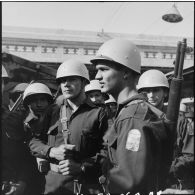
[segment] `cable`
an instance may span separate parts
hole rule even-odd
[[[106,21],[103,25],[103,29],[108,26],[108,22],[110,24],[114,17],[119,11],[124,2],[120,2],[122,3],[113,11],[113,13]]]
[[[117,20],[116,20],[119,14],[119,13],[123,13],[121,14],[120,15],[122,19],[122,15],[126,14],[125,13],[124,9],[125,10],[126,7],[127,9],[127,6],[125,6],[125,2],[123,2],[123,3],[120,8],[122,8],[116,13],[115,18],[114,20],[114,16],[112,21],[114,22],[109,22],[111,23],[109,25],[112,23],[112,25],[114,25],[115,24]],[[121,12],[119,12],[119,11],[120,11]]]
[[[150,30],[152,26],[160,20],[161,20],[161,15],[158,19],[157,17],[157,20],[156,20],[149,25],[149,26],[144,29],[146,30],[144,30],[140,33],[137,35],[146,33],[149,28]]]

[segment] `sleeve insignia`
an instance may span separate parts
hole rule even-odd
[[[140,141],[141,137],[141,132],[137,129],[131,129],[128,134],[126,144],[126,149],[129,150],[136,152],[139,150]]]

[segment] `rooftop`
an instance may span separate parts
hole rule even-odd
[[[13,38],[32,39],[48,40],[65,41],[89,42],[92,43],[100,43],[100,44],[109,39],[114,38],[125,38],[131,40],[137,45],[141,45],[168,46],[172,47],[170,46],[176,47],[176,42],[181,41],[184,37],[163,36],[150,35],[138,34],[140,35],[133,34],[129,34],[115,33],[107,32],[101,31],[103,32],[84,31],[68,30],[63,29],[41,28],[20,27],[12,26],[2,26],[2,38],[5,37]],[[190,37],[185,37],[187,40],[189,46],[192,47],[194,46],[194,38]]]

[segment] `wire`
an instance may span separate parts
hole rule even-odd
[[[123,5],[124,2],[121,2],[121,3],[113,12],[103,25],[103,29],[108,26],[109,26],[109,23],[110,25],[112,21],[115,16],[119,11],[120,10],[122,5]]]
[[[152,26],[156,23],[161,20],[161,16],[158,18],[153,22],[149,25],[147,25],[149,26],[144,29],[146,30],[144,30],[139,34],[143,34],[146,33],[149,28],[150,30]]]
[[[119,13],[121,13],[123,14],[120,14],[121,19],[122,17],[125,13],[125,11],[127,8],[128,7],[124,4],[127,2],[123,2],[123,3],[120,8],[121,8],[116,14],[115,16],[115,21],[113,16],[113,20],[111,21],[114,21],[110,23],[109,25],[112,23],[113,26],[115,24],[117,20],[116,19],[118,17]],[[121,12],[119,12],[119,11],[120,11]]]

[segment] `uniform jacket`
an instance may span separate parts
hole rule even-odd
[[[69,127],[70,133],[68,143],[76,146],[76,151],[73,157],[75,161],[84,163],[86,169],[84,177],[86,179],[93,181],[93,178],[96,177],[97,168],[94,162],[91,157],[95,157],[102,147],[103,138],[102,138],[104,134],[107,129],[107,121],[106,114],[102,108],[98,107],[93,104],[87,99],[83,104],[81,104],[77,110],[72,114],[70,108],[67,104],[67,115],[69,122]],[[49,151],[51,147],[56,147],[64,143],[62,131],[62,125],[60,122],[60,110],[61,106],[57,105],[52,105],[48,111],[45,115],[43,121],[41,125],[42,130],[40,130],[41,134],[36,136],[32,139],[30,143],[30,147],[34,155],[38,157],[47,159],[50,162],[58,164],[54,159],[49,159]],[[64,176],[59,173],[53,173],[50,170],[46,176],[46,188],[45,193],[53,192],[58,193],[61,188],[66,185],[67,182],[73,180],[73,176]],[[47,181],[52,184],[47,187]],[[52,178],[56,180],[51,182]],[[66,192],[65,188],[62,192]]]
[[[162,153],[162,144],[167,138],[167,133],[162,119],[159,118],[159,116],[152,112],[145,102],[145,97],[142,95],[137,95],[127,100],[122,104],[119,105],[115,120],[113,125],[110,131],[108,139],[108,147],[109,153],[110,167],[107,172],[108,182],[108,189],[111,194],[117,193],[125,193],[130,192],[134,194],[138,192],[145,194],[149,194],[150,191],[154,191],[158,185],[158,175],[160,168],[162,160],[161,151]]]
[[[180,186],[184,189],[193,189],[194,187],[194,122],[191,123],[190,124],[188,120],[184,118],[185,119],[180,120],[178,124],[177,133],[177,150],[175,158],[172,163],[170,173],[174,175],[173,176],[175,180],[172,181],[172,184],[175,184],[179,185],[178,181],[180,181]]]
[[[177,142],[180,149],[181,153],[192,154],[194,155],[194,122],[190,123],[187,119],[182,119],[184,120],[180,120],[177,131],[178,136],[177,137]]]
[[[8,111],[6,112],[2,112],[2,139],[1,137],[2,143],[2,180],[7,181],[17,182],[21,181],[25,182],[27,186],[25,194],[32,194],[36,195],[41,188],[38,181],[40,177],[37,167],[36,161],[34,157],[32,156],[28,147],[25,143],[25,134],[23,126],[24,113],[18,112],[12,112]]]

